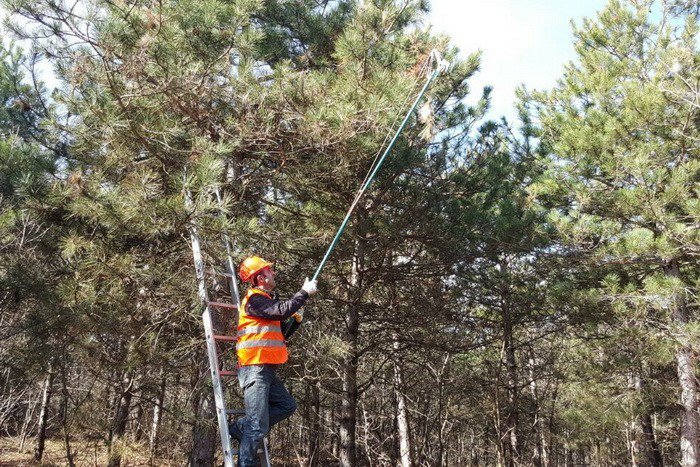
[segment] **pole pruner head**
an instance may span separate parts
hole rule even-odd
[[[448,70],[450,63],[449,61],[445,60],[441,53],[437,49],[433,49],[430,54],[430,64],[432,69],[431,73],[437,71],[438,74],[442,73]]]

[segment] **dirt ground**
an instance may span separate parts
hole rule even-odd
[[[47,440],[43,463],[37,463],[33,461],[33,440],[27,440],[23,452],[19,451],[20,438],[9,437],[0,437],[0,467],[38,466],[55,467],[68,465],[65,454],[64,446],[61,440]],[[101,441],[84,441],[76,440],[71,442],[71,446],[74,453],[75,466],[106,466],[106,448]],[[134,445],[125,447],[122,458],[122,466],[176,466],[181,464],[172,459],[162,457],[155,459],[151,465],[149,461],[148,450],[147,446]]]

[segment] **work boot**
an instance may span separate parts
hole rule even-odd
[[[242,438],[242,430],[239,424],[240,420],[241,419],[229,423],[229,433],[231,437],[240,442]]]

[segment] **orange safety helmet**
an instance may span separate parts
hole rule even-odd
[[[247,257],[240,265],[239,270],[239,276],[243,282],[247,282],[251,280],[254,276],[265,268],[273,265],[273,263],[267,261],[257,256]]]

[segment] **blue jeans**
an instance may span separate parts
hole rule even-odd
[[[272,426],[289,417],[295,412],[297,405],[294,399],[285,388],[282,382],[275,374],[275,365],[267,364],[263,365],[248,365],[238,368],[238,379],[243,392],[245,410],[246,416],[238,422],[242,432],[239,454],[239,467],[256,467],[260,466],[257,450]]]

